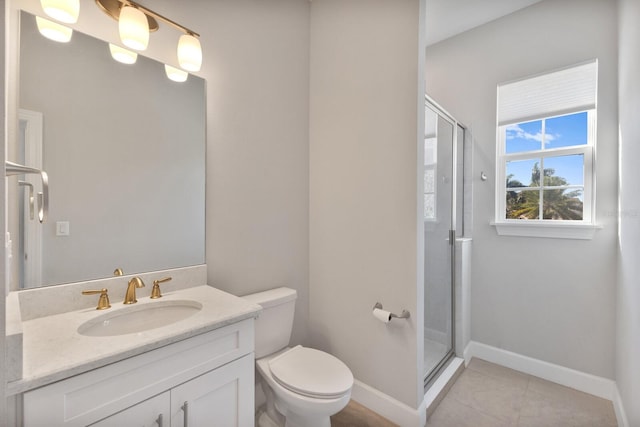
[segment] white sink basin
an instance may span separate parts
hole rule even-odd
[[[85,322],[78,327],[78,333],[87,336],[114,336],[142,332],[166,326],[187,318],[199,312],[203,305],[196,301],[186,300],[166,300],[164,301],[155,301],[144,304],[137,304],[128,306],[103,314]]]

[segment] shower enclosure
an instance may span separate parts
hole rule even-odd
[[[424,278],[425,311],[424,323],[424,384],[427,388],[454,355],[455,335],[455,276],[456,238],[463,236],[464,188],[464,154],[465,128],[427,96],[425,110],[424,166]]]

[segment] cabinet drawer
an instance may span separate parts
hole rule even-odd
[[[170,414],[169,411],[171,402],[169,390],[159,395],[137,404],[109,417],[89,426],[92,427],[122,427],[126,426],[147,427],[169,427]]]
[[[218,329],[118,362],[67,379],[29,392],[24,393],[24,427],[55,426],[86,426],[158,394],[195,377],[252,352],[254,344],[253,318]]]

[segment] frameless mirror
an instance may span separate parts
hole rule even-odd
[[[205,81],[192,75],[183,84],[170,81],[165,74],[164,65],[139,55],[135,64],[127,65],[112,60],[107,43],[75,31],[69,44],[53,42],[39,35],[33,15],[22,12],[20,26],[19,139],[9,146],[8,160],[47,171],[49,178],[49,215],[44,225],[32,218],[31,185],[37,194],[39,184],[35,176],[24,175],[8,179],[9,228],[13,242],[11,273],[12,289],[58,284],[108,277],[119,267],[126,274],[204,264],[205,210]]]

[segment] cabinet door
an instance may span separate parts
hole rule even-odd
[[[219,368],[195,378],[171,390],[171,410],[172,418],[171,427],[252,427],[254,423],[254,358],[252,353]]]
[[[169,415],[170,399],[170,391],[165,392],[108,417],[91,425],[93,427],[170,427]]]

